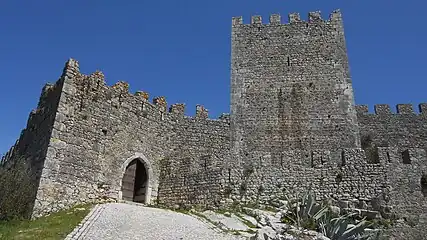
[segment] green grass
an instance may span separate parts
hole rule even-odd
[[[74,229],[91,210],[92,205],[80,205],[67,210],[54,213],[48,216],[39,218],[35,220],[17,220],[5,222],[0,222],[0,239],[15,240],[27,239],[30,240],[62,240]]]

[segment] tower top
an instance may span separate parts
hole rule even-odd
[[[341,11],[338,9],[331,12],[328,19],[324,20],[321,15],[320,11],[309,12],[308,15],[307,21],[302,20],[299,13],[288,13],[288,22],[283,24],[280,14],[274,14],[270,15],[269,22],[268,24],[273,25],[284,24],[303,23],[326,22],[341,21],[342,18]],[[243,17],[240,16],[232,18],[232,26],[247,25],[263,25],[262,17],[258,15],[252,16],[249,24],[243,24]]]

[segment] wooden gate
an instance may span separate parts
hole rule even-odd
[[[136,173],[138,160],[134,160],[127,166],[122,182],[122,194],[123,200],[129,201],[133,201],[134,196],[135,182]]]
[[[143,164],[139,160],[137,164],[137,168],[136,172],[137,172],[135,179],[135,185],[134,190],[135,188],[134,197],[134,201],[137,202],[141,203],[145,203],[146,186],[147,182],[147,177],[146,170]]]

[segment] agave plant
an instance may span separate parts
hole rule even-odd
[[[372,224],[363,219],[363,220],[356,224],[354,224],[354,217],[358,214],[349,214],[341,216],[336,218],[332,218],[330,214],[326,212],[319,221],[319,227],[321,231],[324,235],[328,237],[332,240],[369,240],[378,238],[379,235],[373,236],[372,234],[368,234],[364,231]]]
[[[283,222],[291,223],[300,227],[309,229],[313,229],[313,230],[317,228],[317,223],[329,210],[328,206],[323,206],[320,204],[316,203],[314,195],[310,192],[307,192],[300,202],[298,201],[293,203],[290,201],[288,201],[289,206],[288,209],[289,209],[288,213],[283,216],[282,221]]]
[[[288,201],[288,211],[282,218],[282,222],[291,224],[308,229],[317,230],[321,232],[326,236],[332,240],[380,240],[380,231],[368,232],[365,230],[373,224],[363,219],[359,222],[355,222],[357,215],[356,213],[352,213],[341,216],[338,216],[330,210],[329,206],[316,203],[314,195],[309,190],[300,201]]]

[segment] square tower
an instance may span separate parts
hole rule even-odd
[[[302,21],[297,13],[289,14],[289,23],[283,24],[279,15],[272,15],[268,24],[262,22],[261,16],[253,16],[250,24],[243,24],[241,16],[232,19],[231,96],[231,127],[232,153],[241,161],[247,162],[264,156],[279,157],[283,151],[302,149],[325,149],[352,148],[360,146],[359,133],[352,86],[350,77],[343,25],[340,11],[336,10],[330,14],[329,20],[322,20],[320,12],[310,12],[308,21]]]

